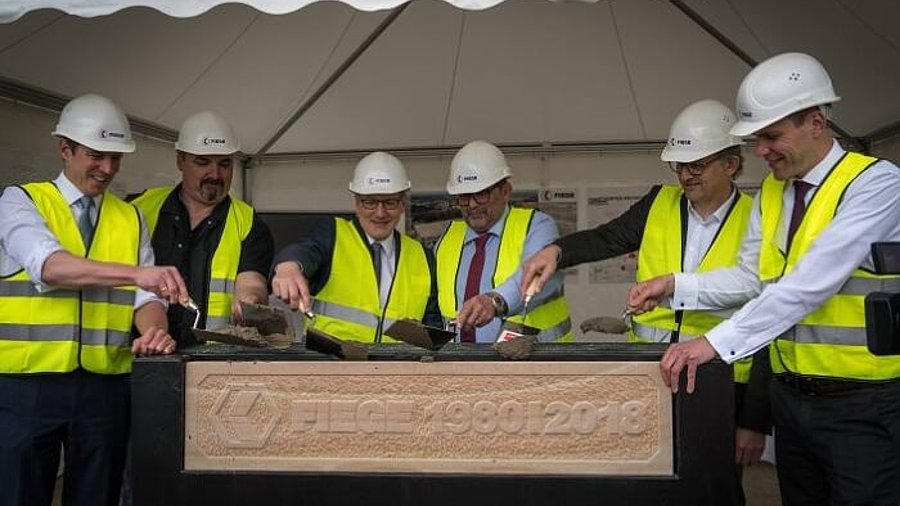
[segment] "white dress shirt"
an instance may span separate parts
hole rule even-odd
[[[384,308],[388,298],[393,280],[396,267],[395,246],[394,234],[390,234],[386,239],[379,241],[366,234],[370,247],[376,242],[380,243],[382,247],[381,272],[379,276],[380,281],[379,292],[380,306]]]
[[[736,191],[732,190],[731,195],[719,208],[705,219],[696,211],[689,200],[687,205],[688,213],[687,229],[685,240],[685,249],[682,260],[683,272],[691,273],[695,271],[705,256],[728,214],[737,195]],[[672,331],[658,327],[644,326],[642,340],[662,343],[671,341]],[[709,310],[709,312],[722,318],[727,318],[733,313],[733,309]],[[662,306],[668,306],[672,304],[671,300],[663,302]],[[671,232],[681,234],[680,230]]]
[[[818,237],[792,271],[777,282],[764,288],[757,275],[761,237],[761,221],[759,195],[755,198],[748,231],[742,244],[739,266],[701,274],[676,274],[673,305],[679,309],[709,309],[735,306],[749,300],[734,316],[711,330],[706,337],[718,354],[728,363],[752,354],[786,331],[836,293],[858,267],[873,269],[870,247],[873,242],[900,241],[900,168],[888,161],[880,161],[859,175],[848,187],[838,207],[834,218]],[[826,157],[809,171],[802,179],[815,187],[806,195],[807,203],[831,169],[846,152],[835,142]],[[783,212],[776,239],[778,247],[784,251],[791,212]],[[783,210],[790,210],[793,206],[793,184],[786,184],[783,196]]]
[[[34,283],[36,290],[40,292],[51,291],[55,288],[41,282],[43,265],[49,256],[64,249],[51,231],[27,194],[18,186],[12,186],[5,189],[0,197],[0,275],[8,276],[24,268]],[[76,223],[83,212],[77,202],[84,194],[61,172],[58,177],[53,181],[72,210]],[[142,224],[140,243],[140,266],[154,265],[154,258],[149,235],[146,229]],[[138,289],[136,295],[134,307],[138,308],[150,301],[164,302],[156,297],[153,293]],[[93,198],[94,205],[91,209],[91,222],[96,224],[99,209],[103,198],[102,194]]]

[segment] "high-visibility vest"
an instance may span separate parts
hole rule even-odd
[[[683,226],[681,208],[683,196],[683,189],[673,186],[663,186],[655,198],[650,210],[644,231],[638,256],[638,264],[636,277],[639,282],[670,273],[683,271],[684,246],[682,239]],[[652,311],[633,317],[633,331],[628,335],[631,342],[650,342],[656,334],[650,327],[669,331],[669,340],[676,330],[680,340],[689,340],[705,334],[722,321],[721,317],[707,311],[678,311],[665,307],[657,307]],[[739,192],[727,213],[714,239],[695,272],[705,272],[736,265],[738,261],[740,246],[748,225],[753,199]],[[748,357],[734,363],[734,381],[741,383],[749,382],[752,358]]]
[[[306,323],[313,328],[339,338],[374,343],[381,318],[382,331],[390,326],[394,321],[402,319],[423,320],[431,288],[431,273],[423,246],[418,241],[399,233],[399,256],[385,307],[381,307],[379,289],[368,241],[357,229],[353,222],[342,218],[335,218],[335,242],[332,255],[330,275],[324,286],[315,296],[313,307],[315,319]],[[398,342],[386,336],[382,336],[382,343]]]
[[[805,375],[864,380],[886,380],[900,377],[900,356],[875,356],[868,351],[865,323],[865,295],[875,291],[900,292],[900,277],[877,275],[858,267],[837,292],[785,333],[778,337],[769,350],[774,373],[788,372]],[[785,255],[778,247],[776,237],[783,210],[782,196],[785,184],[770,175],[763,181],[760,198],[762,235],[759,262],[760,281],[773,283],[792,271],[821,233],[829,226],[848,186],[865,170],[876,163],[878,159],[851,152],[847,152],[825,178],[809,202],[804,216]]]
[[[249,234],[252,227],[254,211],[250,205],[231,196],[230,204],[221,237],[212,258],[207,300],[200,303],[206,309],[206,328],[214,329],[230,324],[231,309],[243,242]],[[155,231],[161,209],[174,188],[170,187],[161,187],[147,190],[132,202],[143,212],[152,236]]]
[[[448,319],[455,319],[458,311],[456,283],[466,232],[468,228],[464,221],[454,220],[440,240],[436,256],[438,279],[438,297],[441,314]],[[495,270],[491,285],[495,287],[501,284],[515,272],[524,260],[522,257],[526,238],[531,222],[534,210],[514,207],[510,207],[500,238]],[[527,325],[541,329],[538,338],[541,342],[558,341],[571,341],[573,337],[568,305],[561,290],[540,305],[529,309]],[[525,323],[522,315],[512,315],[507,320],[519,323]]]
[[[27,272],[23,269],[0,280],[0,373],[65,373],[80,368],[99,374],[120,374],[130,372],[132,360],[130,331],[132,325],[136,286],[123,286],[114,288],[58,289],[39,293]],[[56,186],[50,182],[25,184],[22,188],[31,199],[50,230],[67,252],[75,256],[103,262],[113,262],[135,266],[139,265],[140,220],[136,209],[109,192],[104,192],[92,241],[87,252],[70,207]]]

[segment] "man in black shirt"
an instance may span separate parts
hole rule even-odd
[[[143,212],[152,234],[152,243],[157,265],[175,265],[185,280],[191,297],[200,307],[199,327],[213,329],[240,318],[240,301],[261,304],[268,303],[268,294],[266,280],[273,256],[273,240],[270,230],[249,205],[228,195],[234,168],[234,154],[241,149],[231,128],[220,116],[211,112],[201,112],[190,117],[183,123],[176,146],[178,168],[182,175],[182,182],[174,188],[169,187],[148,189],[132,202]],[[193,311],[173,304],[168,311],[170,331],[181,347],[197,342],[190,330],[196,317]]]

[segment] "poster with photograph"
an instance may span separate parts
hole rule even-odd
[[[633,187],[597,188],[588,190],[587,215],[589,229],[619,216],[640,199],[649,191],[650,186],[637,186]],[[630,283],[634,281],[637,262],[637,251],[617,257],[589,264],[589,279],[591,284],[616,283]]]

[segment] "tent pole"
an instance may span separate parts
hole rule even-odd
[[[374,30],[311,95],[255,154],[251,156],[250,163],[245,166],[249,167],[258,164],[269,150],[331,87],[349,68],[377,39],[409,5],[408,1],[393,9],[386,17]]]

